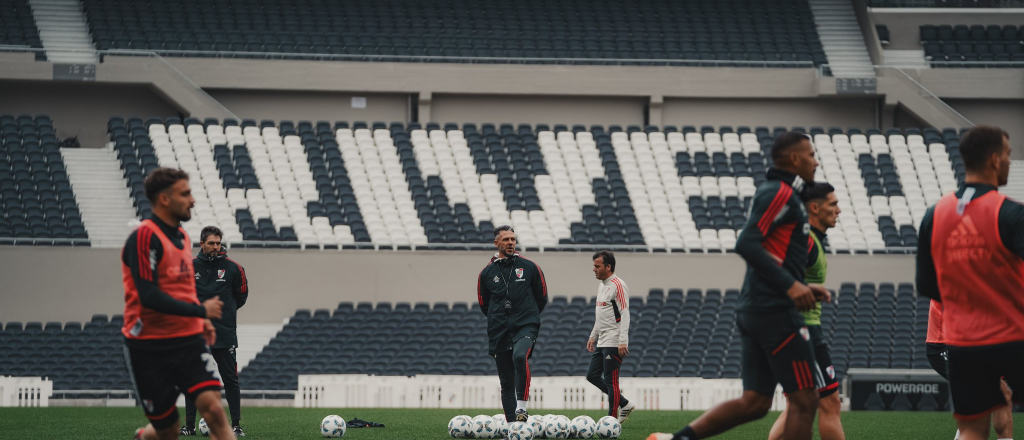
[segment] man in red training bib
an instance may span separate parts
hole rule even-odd
[[[178,414],[176,404],[178,396],[184,392],[189,399],[194,399],[209,427],[211,437],[219,440],[235,439],[220,403],[221,384],[216,362],[207,346],[215,342],[215,333],[210,318],[221,318],[222,303],[217,297],[200,304],[196,293],[190,241],[180,224],[191,218],[190,211],[194,204],[187,173],[177,169],[157,168],[144,180],[146,196],[152,204],[152,218],[143,221],[129,236],[122,251],[122,273],[125,303],[123,332],[127,366],[139,401],[150,423],[136,432],[136,439],[151,440],[177,439],[179,434]]]
[[[966,167],[966,181],[957,192],[945,196],[927,212],[921,223],[917,260],[916,282],[920,293],[941,303],[941,325],[937,320],[935,332],[929,331],[929,342],[945,342],[947,353],[947,373],[950,384],[954,412],[963,440],[988,439],[993,412],[1008,405],[999,380],[1004,377],[1011,390],[1024,390],[1024,296],[1020,293],[1024,284],[1024,206],[999,193],[997,187],[1007,183],[1010,161],[1010,147],[1007,133],[997,127],[977,126],[964,134],[959,148]],[[1019,400],[1024,394],[1015,393],[1014,397]],[[936,318],[937,308],[931,315]]]

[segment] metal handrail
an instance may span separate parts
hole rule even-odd
[[[963,126],[957,128],[969,127],[973,127],[976,125],[956,110],[918,81],[908,74],[901,68],[895,66],[881,65],[875,65],[874,69],[891,69],[898,72],[907,80],[908,80],[933,99],[939,103],[946,111],[951,113],[962,122]]]
[[[765,67],[782,67],[793,66],[814,68],[814,61],[776,61],[672,59],[624,58],[550,58],[528,57],[481,57],[418,55],[343,54],[228,51],[170,50],[111,49],[103,50],[79,49],[68,49],[61,52],[71,52],[90,53],[99,55],[150,56],[183,56],[194,55],[198,57],[213,55],[218,58],[233,57],[245,58],[254,57],[287,60],[351,60],[360,61],[367,60],[384,62],[389,61],[412,62],[435,61],[504,63],[523,62],[552,63],[583,63],[592,64],[615,63],[641,63],[668,66],[676,64],[697,65],[707,67],[725,67],[742,66]],[[21,46],[0,46],[0,51],[46,52],[44,49]]]

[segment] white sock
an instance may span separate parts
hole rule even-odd
[[[958,429],[954,438],[954,440],[959,440],[961,434],[959,429]]]
[[[528,403],[524,400],[519,400],[515,401],[517,402],[516,410],[526,410],[527,404]]]

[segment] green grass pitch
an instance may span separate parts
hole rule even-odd
[[[326,415],[337,414],[346,419],[355,417],[386,424],[386,428],[350,429],[344,438],[372,440],[395,439],[448,439],[446,427],[450,418],[459,414],[473,415],[499,413],[498,409],[476,410],[401,409],[305,409],[283,408],[243,408],[243,424],[248,439],[281,440],[321,439],[318,429],[320,421]],[[130,440],[136,428],[146,424],[140,408],[0,408],[0,438],[13,440],[46,439]],[[847,438],[853,440],[951,440],[955,431],[954,419],[947,413],[882,412],[845,412],[843,417]],[[625,424],[621,440],[642,440],[652,431],[674,432],[701,413],[690,411],[638,411]],[[764,419],[738,428],[715,439],[765,439],[777,413],[773,413]],[[597,419],[604,414],[597,411],[554,411],[572,417],[585,414]],[[1014,415],[1017,437],[1024,433],[1024,416]]]

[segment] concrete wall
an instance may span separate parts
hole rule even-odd
[[[483,252],[375,252],[371,251],[311,252],[276,250],[235,250],[229,254],[246,268],[251,292],[248,303],[239,314],[240,323],[273,323],[292,315],[297,308],[333,308],[341,301],[393,301],[466,302],[475,301],[475,277],[491,255]],[[123,310],[123,292],[118,249],[57,249],[22,247],[2,247],[0,253],[0,321],[84,321],[95,313],[117,314]],[[633,295],[645,295],[650,288],[740,288],[745,267],[737,255],[680,255],[619,253],[617,273],[627,281]],[[912,282],[914,270],[913,256],[831,256],[828,285],[835,288],[843,281]],[[545,270],[550,294],[558,296],[593,295],[596,286],[588,253],[545,253],[529,255]]]
[[[830,126],[867,128],[876,125],[877,98],[829,98],[807,99],[751,99],[665,98],[663,106],[663,122],[668,125],[712,125],[716,127],[723,125],[772,126],[821,126],[826,128]]]
[[[1024,119],[1024,100],[983,100],[947,99],[946,102],[977,125],[996,125],[1009,132],[1012,149],[1012,159],[1024,159],[1024,127],[1022,123]]]
[[[205,91],[241,118],[288,120],[365,121],[406,122],[408,118],[409,95],[405,94],[360,93],[265,90],[209,89]],[[352,97],[365,97],[365,108],[355,108],[352,104]]]
[[[178,116],[179,110],[168,103],[147,85],[129,84],[49,82],[0,80],[0,114],[48,114],[52,117],[58,138],[77,136],[83,147],[101,147],[108,139],[106,131],[108,119],[112,116],[137,116],[141,117],[158,116]]]
[[[636,98],[564,96],[470,95],[434,94],[432,100],[430,120],[438,122],[480,123],[491,122],[497,123],[564,124],[599,124],[640,125],[644,124],[646,99]]]
[[[890,33],[890,44],[884,48],[898,50],[921,49],[920,38],[920,26],[925,24],[936,25],[948,24],[953,25],[963,24],[968,26],[976,24],[985,25],[1019,25],[1024,22],[1024,9],[1001,8],[995,9],[949,9],[901,8],[871,8],[872,21],[877,25],[886,25]]]

